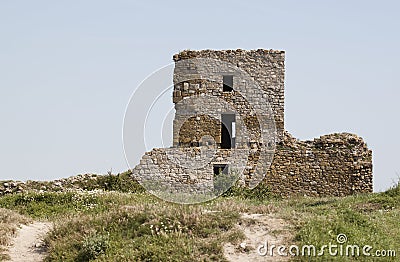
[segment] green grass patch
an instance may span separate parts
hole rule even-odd
[[[280,205],[286,214],[286,218],[296,226],[297,232],[294,239],[297,245],[301,247],[305,245],[312,245],[316,247],[316,254],[320,253],[322,246],[330,243],[343,246],[343,255],[334,257],[330,255],[326,248],[323,255],[314,257],[307,256],[300,256],[295,258],[295,260],[302,261],[326,261],[330,260],[341,261],[396,261],[396,257],[377,258],[375,251],[383,251],[394,250],[399,256],[400,230],[399,226],[400,216],[400,195],[398,189],[398,184],[386,192],[380,193],[351,196],[343,198],[324,198],[320,199],[312,198],[301,198],[294,200],[289,200],[285,204],[281,203]],[[360,249],[360,255],[351,256],[352,252],[349,248],[350,257],[346,255],[346,249],[348,245],[357,245]],[[362,248],[366,245],[373,247],[369,252],[372,256],[362,255]],[[344,233],[347,237],[347,241],[342,244],[337,242],[337,236]]]
[[[235,186],[213,201],[194,205],[184,205],[169,203],[143,192],[129,193],[114,192],[119,190],[131,192],[132,186],[123,189],[123,182],[127,177],[106,176],[97,180],[96,185],[85,187],[98,189],[99,185],[108,186],[96,191],[47,192],[30,192],[0,196],[0,207],[8,209],[1,219],[7,222],[8,237],[15,229],[16,224],[25,222],[15,217],[15,223],[9,227],[10,222],[16,213],[23,214],[23,218],[47,219],[54,222],[54,227],[45,240],[49,248],[48,261],[224,261],[223,245],[228,242],[238,245],[246,237],[235,225],[240,222],[242,213],[255,214],[272,214],[276,217],[285,219],[292,230],[293,238],[286,241],[288,245],[295,244],[301,247],[305,245],[314,245],[318,254],[323,245],[338,244],[336,237],[340,234],[346,234],[348,244],[369,245],[373,247],[372,252],[378,250],[394,250],[399,253],[400,233],[399,225],[400,217],[400,191],[398,183],[386,192],[381,193],[357,195],[340,198],[336,197],[301,197],[284,199],[274,196],[269,188],[262,184],[252,190]],[[294,261],[346,261],[350,260],[367,261],[396,261],[397,257],[380,259],[361,255],[354,257],[332,257],[326,251],[324,256],[311,257],[307,256],[294,257]]]
[[[50,254],[47,261],[86,261],[90,258],[102,261],[126,260],[131,261],[196,261],[200,258],[210,261],[223,261],[222,248],[223,244],[228,240],[232,241],[243,236],[239,234],[228,234],[239,219],[239,215],[237,211],[225,209],[217,213],[205,212],[205,208],[200,205],[187,206],[168,203],[160,200],[147,201],[148,196],[142,196],[143,199],[133,199],[125,205],[117,205],[105,212],[98,213],[94,215],[90,213],[82,213],[78,215],[66,216],[57,220],[55,228],[47,238],[46,241],[50,247]]]

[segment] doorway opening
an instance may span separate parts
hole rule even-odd
[[[230,149],[235,148],[235,130],[236,132],[235,114],[222,114],[221,117],[221,149]]]

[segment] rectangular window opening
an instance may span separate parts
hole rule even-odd
[[[223,92],[229,92],[233,91],[233,75],[224,75],[223,78]]]
[[[227,164],[216,164],[214,165],[213,166],[213,171],[214,177],[216,176],[223,175],[227,175],[228,173],[228,169],[229,169]]]

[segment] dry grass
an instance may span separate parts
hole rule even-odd
[[[400,187],[398,183],[391,189],[383,193],[359,195],[340,198],[332,197],[321,198],[303,197],[284,199],[253,197],[252,192],[246,192],[245,196],[224,197],[197,205],[180,205],[165,202],[145,193],[92,192],[36,193],[16,194],[0,197],[0,206],[11,209],[32,217],[41,219],[46,218],[55,222],[55,227],[47,237],[46,242],[49,247],[48,261],[87,261],[93,259],[97,261],[224,261],[223,246],[229,242],[236,246],[247,237],[246,229],[252,225],[258,225],[256,221],[243,221],[242,213],[264,215],[259,217],[270,217],[285,221],[293,239],[288,239],[286,244],[294,244],[301,245],[312,244],[319,248],[323,245],[331,242],[335,243],[337,234],[342,233],[349,237],[349,243],[368,244],[377,249],[398,249],[400,234],[398,223],[400,215]],[[7,243],[8,239],[15,231],[19,223],[26,223],[27,219],[11,211],[0,209],[2,243]],[[330,256],[312,257],[312,261],[332,261]],[[278,236],[282,234],[280,226],[276,228],[269,227],[270,231]],[[350,258],[365,261],[374,261],[374,257],[360,257]],[[262,224],[253,234],[261,233],[266,230]],[[309,261],[311,257],[295,257],[294,260]],[[336,259],[343,262],[344,257]],[[386,258],[387,262],[395,259]],[[243,228],[238,229],[242,222]]]
[[[196,261],[200,259],[218,261],[223,260],[222,246],[225,241],[234,241],[244,236],[232,229],[240,218],[239,210],[244,208],[241,203],[236,210],[235,201],[228,201],[230,205],[221,205],[217,203],[211,203],[204,205],[182,205],[167,203],[147,195],[133,195],[109,194],[102,197],[113,199],[114,203],[118,203],[109,208],[106,212],[101,212],[96,214],[88,213],[71,214],[57,219],[54,229],[46,240],[50,248],[50,255],[49,260],[63,260],[84,261],[95,258],[101,261],[121,260],[138,261]]]
[[[10,240],[15,234],[20,224],[26,224],[28,223],[32,220],[28,218],[8,209],[0,208],[0,260],[7,259],[7,255],[3,253],[6,249],[6,246],[10,244]]]

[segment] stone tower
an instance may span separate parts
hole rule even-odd
[[[250,87],[243,77],[243,71],[256,81],[258,88],[262,89],[263,93],[265,97],[260,97],[261,103],[268,102],[274,116],[275,125],[277,133],[278,141],[282,140],[284,128],[284,99],[285,51],[265,50],[262,49],[247,51],[239,49],[238,50],[216,51],[209,50],[197,51],[184,51],[173,56],[176,65],[174,75],[174,83],[173,102],[176,104],[183,99],[190,96],[204,94],[209,94],[228,102],[242,116],[250,115],[250,108],[253,106],[242,100],[251,100],[253,103],[261,94],[254,89],[254,93],[247,92],[251,97],[242,98],[241,93],[237,91],[239,85],[244,91]],[[187,146],[191,143],[198,143],[195,138],[192,122],[188,122],[184,127],[180,126],[181,130],[174,129],[174,146]],[[209,119],[204,119],[206,122],[199,124],[204,127],[209,127],[207,131],[215,138],[221,148],[221,127],[216,123],[211,123]],[[207,66],[207,72],[196,72],[196,68],[188,69],[189,65],[184,61],[190,61],[194,59],[203,59],[201,62]],[[179,106],[176,106],[176,122],[178,121],[180,112]],[[196,79],[192,79],[186,80],[187,76],[194,73]],[[217,63],[213,64],[215,60],[225,62],[223,65]],[[208,79],[203,79],[206,74]],[[215,107],[210,103],[209,107]],[[244,71],[236,70],[239,68]]]
[[[330,195],[341,196],[355,193],[372,191],[372,153],[358,136],[346,133],[326,135],[311,141],[298,141],[284,130],[284,98],[285,52],[281,51],[260,49],[247,51],[238,49],[218,51],[211,50],[193,51],[183,51],[173,56],[175,62],[173,98],[176,112],[173,127],[173,149],[154,149],[144,155],[140,163],[133,171],[134,177],[140,182],[157,181],[158,186],[162,185],[163,190],[205,193],[210,193],[215,186],[216,176],[237,172],[241,174],[237,177],[242,185],[253,187],[262,180],[274,193],[284,196],[293,195]]]

